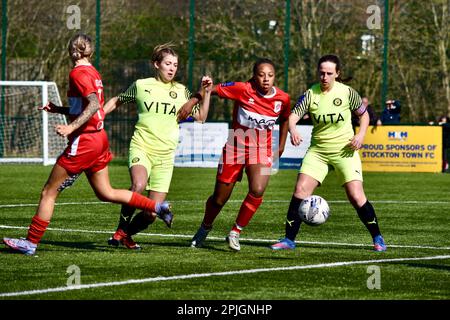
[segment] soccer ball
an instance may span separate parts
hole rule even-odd
[[[327,201],[323,198],[317,195],[311,195],[303,200],[300,205],[299,210],[299,215],[303,222],[304,222],[308,225],[313,226],[317,226],[325,223],[328,218],[330,214],[330,210]]]

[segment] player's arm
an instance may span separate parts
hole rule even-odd
[[[95,93],[91,93],[85,98],[88,100],[88,104],[81,114],[73,121],[67,125],[56,125],[56,131],[60,136],[66,137],[86,123],[100,108],[100,104],[97,96]]]
[[[289,128],[289,118],[291,110],[290,105],[290,100],[289,96],[286,96],[285,100],[283,103],[282,107],[282,111],[279,118],[279,144],[278,157],[280,158],[284,151],[286,143],[287,135]]]
[[[353,136],[348,145],[351,149],[355,150],[359,150],[362,146],[367,129],[369,125],[370,119],[368,112],[365,112],[361,115],[359,115],[359,124],[360,122],[359,128],[359,132]]]
[[[292,145],[297,146],[303,141],[303,139],[297,129],[296,126],[297,122],[302,118],[297,114],[295,113],[291,113],[288,120],[288,130],[290,134],[291,140]]]
[[[370,119],[369,115],[365,106],[362,105],[362,100],[358,93],[353,89],[349,87],[349,100],[350,108],[359,118],[359,132],[353,136],[348,145],[352,150],[359,150],[362,146],[367,129],[369,125]]]
[[[208,76],[203,76],[202,79],[202,103],[200,107],[192,112],[194,118],[198,121],[203,123],[206,121],[209,110],[210,101],[212,86],[213,88],[213,83],[212,79]]]
[[[284,152],[287,136],[287,135],[289,128],[289,118],[286,118],[282,117],[281,119],[280,117],[279,130],[279,148],[278,155],[280,158],[283,152]]]
[[[38,110],[42,110],[51,113],[57,113],[67,115],[69,115],[70,108],[61,106],[57,106],[50,101],[44,106],[40,106],[39,105]]]
[[[203,89],[200,89],[197,93],[190,98],[186,103],[184,103],[182,107],[178,110],[177,115],[177,121],[179,122],[187,119],[192,113],[194,106],[198,104],[199,102],[203,100],[204,96]],[[217,85],[213,85],[210,91],[210,95],[217,94],[217,88],[216,90]]]
[[[123,104],[122,103],[119,98],[120,97],[116,96],[107,101],[103,108],[106,116],[106,114],[108,114],[113,111],[119,106]]]
[[[131,86],[125,91],[107,101],[103,108],[105,115],[115,110],[115,109],[123,104],[129,103],[131,102],[135,102],[136,100],[137,91],[136,82],[133,82]]]
[[[289,116],[289,132],[291,136],[291,142],[294,146],[298,146],[303,140],[302,136],[301,136],[296,127],[297,123],[308,111],[311,99],[310,90],[301,95],[297,101]]]

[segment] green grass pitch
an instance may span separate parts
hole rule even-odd
[[[144,247],[139,253],[122,248],[110,248],[106,242],[115,229],[121,206],[98,201],[84,176],[58,198],[53,219],[34,257],[11,253],[4,244],[0,244],[0,299],[65,300],[236,300],[450,300],[450,174],[365,173],[365,191],[376,210],[389,251],[379,253],[372,251],[371,238],[347,200],[343,189],[332,171],[317,192],[329,202],[332,215],[324,225],[317,227],[302,226],[296,250],[273,252],[268,247],[283,235],[285,215],[297,176],[296,170],[281,170],[271,177],[262,205],[241,236],[241,252],[230,252],[224,239],[232,225],[247,190],[246,178],[236,186],[231,198],[217,219],[204,248],[189,248],[190,240],[202,220],[205,200],[213,191],[216,169],[175,168],[168,200],[172,202],[175,218],[172,230],[159,219],[150,228],[134,237]],[[40,191],[52,168],[39,165],[20,165],[0,164],[0,234],[3,238],[24,236],[39,199]],[[127,167],[119,162],[109,166],[112,185],[117,188],[128,188],[130,183]]]

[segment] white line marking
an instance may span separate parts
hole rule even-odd
[[[437,260],[450,259],[450,255],[442,255],[440,256],[434,256],[411,258],[376,259],[370,260],[339,262],[319,264],[296,266],[252,269],[222,272],[218,272],[198,274],[190,274],[166,277],[162,276],[152,278],[134,279],[121,281],[97,283],[71,286],[42,289],[25,291],[0,293],[0,297],[10,297],[28,295],[44,294],[48,293],[69,291],[112,286],[116,286],[134,284],[139,284],[153,282],[179,280],[220,276],[225,276],[265,272],[282,271],[287,271],[318,268],[327,268],[354,265],[365,264],[397,262],[410,261]]]
[[[400,204],[439,204],[446,205],[450,204],[450,201],[432,201],[398,200],[371,200],[370,203]],[[65,202],[55,203],[56,206],[77,205],[103,205],[108,204],[117,205],[109,202],[93,201],[88,201],[86,202]],[[30,204],[0,204],[0,208],[30,207],[37,207],[39,203],[34,203]],[[171,201],[169,200],[170,203],[203,203],[207,200],[177,200]],[[264,200],[264,203],[289,203],[291,200]],[[345,204],[349,203],[348,200],[326,200],[330,203],[341,204]],[[242,200],[229,200],[228,203],[242,203]]]
[[[106,234],[113,234],[115,231],[97,230],[69,229],[57,228],[47,228],[48,231],[65,232],[83,233]],[[344,246],[356,246],[361,247],[372,246],[372,244],[338,243],[340,242],[326,242],[304,241],[295,241],[296,243],[301,244],[327,245]],[[417,245],[402,245],[388,244],[388,247],[397,248],[408,248],[427,249],[446,250],[450,250],[450,247],[421,246]],[[141,233],[137,234],[139,235],[153,237],[180,238],[191,239],[193,235],[173,234]],[[240,237],[240,242],[261,242],[274,243],[278,241],[274,239],[256,239]],[[16,226],[0,225],[0,229],[28,229],[28,227]],[[219,237],[209,236],[207,240],[214,240],[223,241],[226,237]]]

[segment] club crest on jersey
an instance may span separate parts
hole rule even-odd
[[[131,162],[134,163],[138,163],[140,160],[140,158],[138,157],[134,157]]]
[[[274,112],[276,113],[280,112],[282,104],[282,102],[280,101],[275,101],[274,104]]]
[[[340,106],[342,104],[342,100],[340,98],[336,98],[333,100],[333,104],[336,106]]]
[[[177,93],[173,91],[170,91],[169,94],[171,98],[176,99],[177,97]]]

